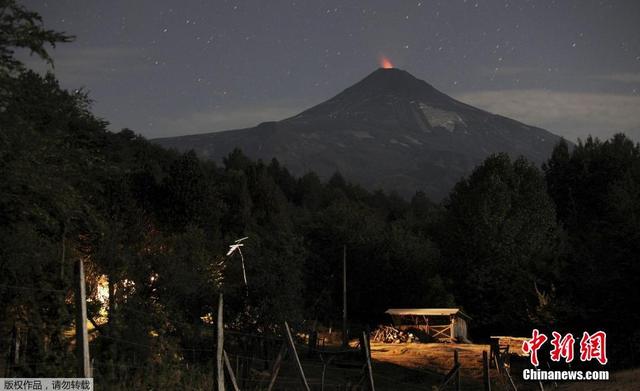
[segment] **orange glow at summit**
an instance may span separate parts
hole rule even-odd
[[[384,69],[391,69],[394,67],[390,60],[389,59],[385,57],[381,57],[379,62],[381,67]]]

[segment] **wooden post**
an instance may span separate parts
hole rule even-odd
[[[496,369],[498,369],[497,360],[495,360],[497,354],[496,351],[496,345],[495,338],[493,337],[491,337],[490,344],[490,353],[489,358],[490,364],[495,361]]]
[[[223,350],[223,356],[225,365],[234,389],[234,391],[240,391],[237,383],[236,378],[225,350]]]
[[[460,368],[458,368],[458,369],[455,374],[455,378],[454,383],[455,381],[455,387],[456,391],[460,391]],[[455,366],[459,367],[459,361],[458,349],[454,349],[454,368]]]
[[[318,340],[318,332],[315,330],[311,330],[309,333],[308,348],[308,352],[307,356],[310,358],[315,354],[317,348]]]
[[[14,325],[12,331],[12,344],[11,349],[12,347],[13,358],[11,361],[11,366],[17,367],[20,363],[20,334],[19,329],[16,323],[14,321]]]
[[[454,363],[454,364],[444,377],[438,389],[441,390],[445,389],[446,385],[453,380],[455,381],[460,370],[460,364],[458,363]],[[454,358],[455,360],[455,356],[454,354]]]
[[[217,378],[217,391],[225,391],[224,377],[223,354],[224,335],[223,314],[223,294],[220,292],[219,299],[217,321],[217,344],[216,348]]]
[[[506,374],[510,384],[514,391],[517,391],[517,387],[514,382],[510,374],[510,372],[508,368],[504,368],[504,373]]]
[[[286,353],[286,349],[287,345],[285,341],[282,346],[277,356],[273,366],[270,382],[267,391],[272,391],[274,385],[277,377],[279,373],[281,365],[282,362]]]
[[[287,339],[291,353],[293,354],[296,365],[304,390],[309,391],[311,390],[307,382],[302,366],[297,353],[291,332],[288,324],[285,320],[284,325]]]
[[[347,275],[346,252],[346,244],[343,247],[343,331],[343,347],[346,347],[348,344],[347,317]]]
[[[367,366],[368,375],[370,388],[370,391],[375,391],[374,379],[373,378],[371,360],[371,356],[369,343],[369,339],[366,332],[363,332],[363,341],[364,347]]]
[[[16,340],[17,337],[16,332],[16,325],[15,322],[12,329],[9,356],[7,357],[4,374],[5,378],[11,377],[10,372],[11,369],[14,369],[15,355],[15,349],[17,341]]]
[[[235,373],[240,374],[240,371],[239,356],[236,356],[235,365]]]
[[[89,347],[88,341],[87,322],[86,295],[85,278],[84,271],[83,260],[79,259],[76,265],[76,271],[77,279],[75,296],[76,306],[76,342],[78,362],[78,377],[83,378],[91,378],[91,373]]]
[[[326,369],[328,365],[332,360],[335,356],[331,356],[327,359],[326,360],[324,356],[321,352],[319,355],[323,365],[321,377],[321,387],[320,391],[324,391],[325,383],[325,379]]]
[[[66,240],[67,226],[66,222],[63,222],[63,229],[61,239],[61,267],[60,276],[61,280],[64,280],[64,271],[66,252]]]
[[[451,342],[454,342],[455,340],[455,336],[454,332],[455,326],[455,320],[454,315],[450,315],[450,336]]]
[[[490,377],[489,370],[489,362],[488,355],[486,351],[483,351],[483,379],[484,391],[491,391]]]

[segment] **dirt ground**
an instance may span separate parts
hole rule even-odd
[[[491,350],[489,345],[477,344],[413,343],[389,344],[371,342],[371,349],[374,367],[388,366],[386,370],[388,376],[393,373],[389,367],[400,367],[420,373],[431,374],[431,376],[423,377],[422,389],[429,390],[429,380],[431,387],[438,385],[446,372],[453,366],[453,360],[454,350],[458,350],[461,367],[461,389],[466,390],[483,390],[482,383],[482,352]],[[640,369],[612,373],[610,381],[598,382],[558,382],[557,385],[551,382],[544,384],[545,390],[554,389],[569,391],[595,391],[614,390],[623,391],[640,390]],[[524,382],[521,378],[521,369],[528,366],[528,359],[513,357],[511,363],[511,372],[514,380],[519,390],[539,390],[538,382]],[[492,367],[490,371],[492,390],[510,390],[509,385],[504,377],[499,375],[496,369]],[[399,385],[397,390],[413,388],[403,388]]]
[[[371,351],[372,357],[375,361],[391,363],[411,368],[417,368],[430,370],[440,372],[445,371],[453,366],[454,354],[454,350],[458,350],[460,364],[463,369],[468,369],[468,374],[480,378],[482,375],[482,351],[489,353],[490,345],[470,344],[419,343],[407,343],[391,344],[371,342]]]
[[[461,388],[466,389],[482,389],[482,351],[489,353],[490,345],[470,344],[417,343],[389,344],[371,342],[372,359],[377,363],[393,364],[402,367],[418,371],[423,371],[431,373],[435,379],[434,385],[438,385],[445,373],[454,365],[454,351],[458,349],[459,360],[461,367]],[[495,370],[491,369],[490,375],[495,375]]]

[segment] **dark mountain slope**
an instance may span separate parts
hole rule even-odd
[[[443,198],[458,180],[490,153],[506,152],[513,156],[523,155],[538,163],[547,158],[559,137],[545,130],[529,126],[502,116],[492,114],[455,100],[405,71],[397,69],[378,69],[362,80],[334,97],[295,116],[276,122],[267,122],[252,128],[153,140],[163,146],[184,150],[194,149],[199,155],[210,159],[219,160],[237,147],[252,158],[270,159],[275,157],[297,175],[312,171],[326,177],[339,170],[346,178],[360,183],[369,188],[381,188],[409,196],[421,189],[434,199]]]

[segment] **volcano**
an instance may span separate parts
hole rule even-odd
[[[334,97],[289,118],[274,122],[266,122],[250,128],[152,140],[165,147],[184,151],[193,149],[199,156],[220,161],[235,148],[239,148],[249,157],[268,161],[275,157],[294,174],[301,175],[312,170],[325,179],[339,171],[346,179],[360,184],[369,189],[384,189],[409,197],[417,191],[423,191],[434,200],[441,200],[462,177],[470,173],[475,166],[492,153],[505,152],[514,157],[521,155],[539,164],[548,158],[559,137],[545,130],[487,112],[455,100],[407,72],[396,68],[380,68]]]

